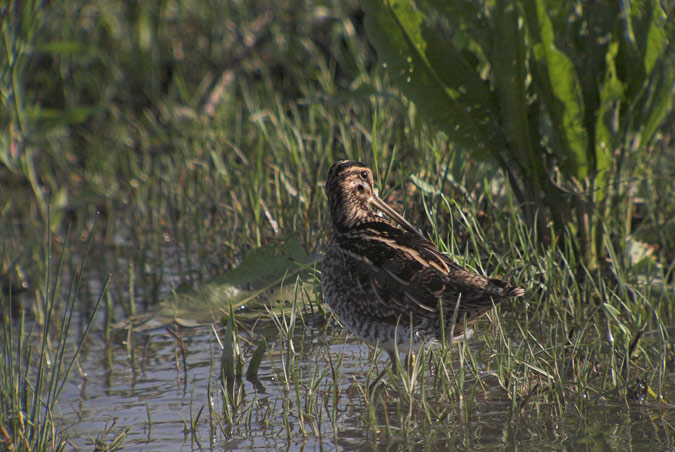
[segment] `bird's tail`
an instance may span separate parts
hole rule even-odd
[[[521,288],[517,287],[515,287],[507,286],[503,291],[503,295],[505,298],[518,297],[522,296],[525,294],[525,290]]]
[[[491,278],[489,281],[490,283],[499,287],[498,292],[501,297],[505,298],[509,298],[522,296],[525,294],[525,290],[521,288],[511,286],[506,282],[499,279],[495,279]]]

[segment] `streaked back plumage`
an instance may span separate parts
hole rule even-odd
[[[445,336],[462,334],[464,325],[469,326],[482,315],[504,299],[523,295],[525,290],[511,286],[504,281],[475,274],[454,263],[416,229],[380,200],[375,191],[372,173],[363,163],[343,160],[334,164],[330,169],[326,183],[331,221],[332,236],[326,253],[322,275],[322,283],[325,301],[342,323],[369,345],[377,343],[391,353],[395,348],[403,352],[410,346],[415,347],[425,341],[438,340]],[[395,222],[376,213],[373,206],[394,217]]]

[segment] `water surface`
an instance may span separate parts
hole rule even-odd
[[[628,405],[616,402],[588,403],[581,414],[570,407],[562,418],[551,415],[552,410],[540,405],[514,413],[505,394],[496,387],[488,396],[477,397],[468,417],[458,410],[439,422],[403,429],[396,425],[396,397],[390,394],[387,403],[390,427],[387,433],[385,414],[380,404],[375,417],[383,424],[378,433],[367,426],[368,407],[356,383],[364,383],[366,373],[381,369],[386,359],[380,356],[376,369],[371,369],[373,356],[370,349],[332,326],[314,325],[309,315],[304,326],[297,326],[294,338],[296,379],[288,388],[284,382],[284,362],[289,356],[281,339],[272,342],[261,364],[256,384],[242,378],[243,395],[237,420],[229,425],[223,421],[224,401],[219,390],[221,350],[211,327],[185,329],[178,332],[185,346],[185,359],[179,341],[165,329],[134,335],[133,361],[124,342],[125,334],[116,335],[117,342],[107,349],[101,340],[92,339],[80,359],[81,372],[74,371],[60,399],[58,417],[74,449],[92,450],[92,441],[113,426],[102,440],[109,444],[116,435],[128,428],[122,450],[396,450],[401,448],[463,450],[628,450],[643,451],[674,450],[672,427],[675,421],[673,409],[657,403]],[[336,376],[337,386],[330,370],[329,354],[334,363],[342,359],[342,374]],[[250,358],[253,347],[242,344],[243,356]],[[471,347],[479,349],[479,337],[472,340]],[[193,422],[200,412],[195,431],[188,428]]]

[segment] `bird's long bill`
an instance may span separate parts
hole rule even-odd
[[[372,205],[386,214],[400,225],[405,229],[413,233],[423,237],[420,231],[416,228],[410,223],[402,216],[375,194],[374,194],[370,201]]]

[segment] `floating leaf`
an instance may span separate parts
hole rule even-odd
[[[294,284],[299,276],[301,283],[307,274],[303,269],[313,265],[323,257],[317,254],[308,255],[303,250],[296,236],[290,236],[279,241],[252,251],[238,267],[212,279],[196,289],[189,289],[179,293],[175,292],[150,312],[131,317],[115,327],[128,327],[131,323],[137,331],[153,329],[175,323],[188,328],[204,324],[220,318],[229,308],[236,309],[253,301],[260,303],[279,300],[290,301],[294,299]]]

